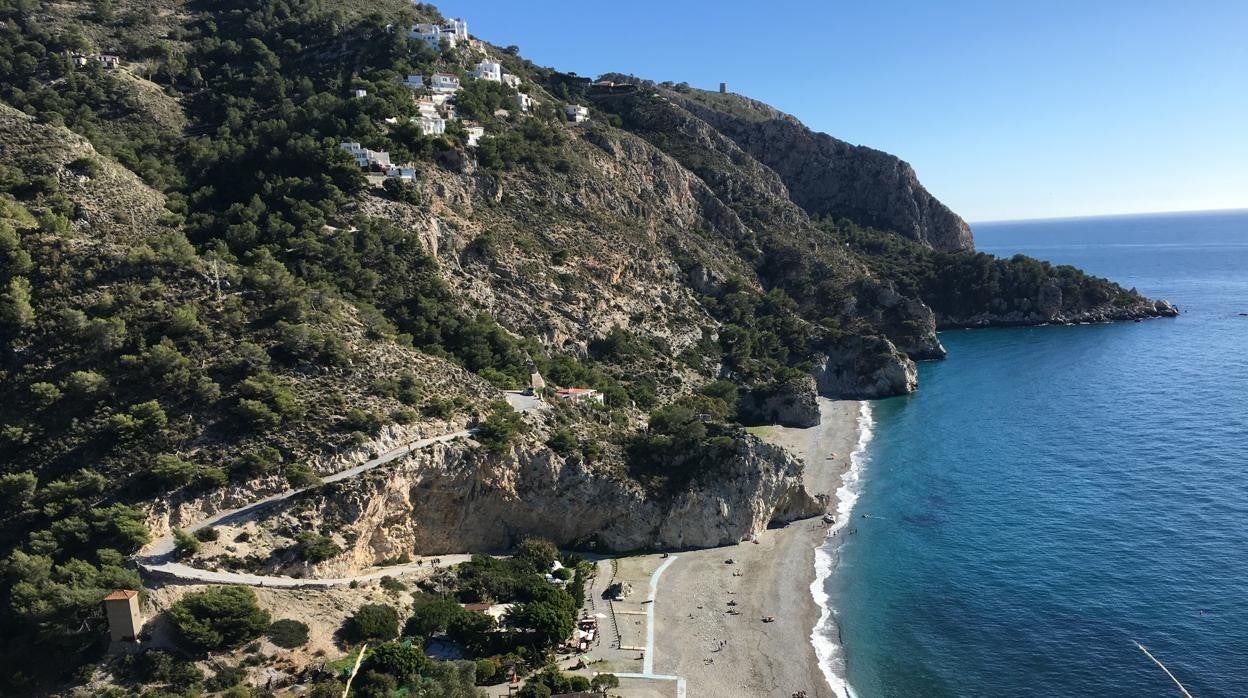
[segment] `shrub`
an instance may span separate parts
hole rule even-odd
[[[341,553],[343,549],[337,545],[332,538],[312,532],[304,531],[296,535],[295,551],[301,559],[313,564],[327,560]]]
[[[271,624],[267,631],[268,638],[275,644],[286,649],[294,649],[306,645],[309,635],[309,626],[301,621],[290,619],[279,619]]]
[[[247,671],[241,667],[235,666],[221,667],[214,676],[205,681],[204,686],[206,690],[214,692],[223,691],[238,685],[246,678]]]
[[[510,441],[524,429],[521,415],[512,408],[504,401],[497,401],[491,405],[491,413],[479,426],[474,438],[488,450],[497,453],[505,451]]]
[[[475,662],[475,673],[477,685],[486,685],[492,683],[500,668],[499,664],[496,660],[489,658],[480,659]]]
[[[352,617],[348,619],[344,626],[344,634],[348,639],[358,642],[377,640],[390,640],[398,636],[399,620],[397,612],[393,607],[383,604],[367,604],[360,607]]]
[[[361,666],[361,670],[381,672],[394,677],[401,683],[406,683],[413,677],[419,674],[428,666],[429,662],[420,648],[414,645],[390,641],[379,645],[370,650]]]
[[[202,548],[201,542],[194,536],[179,528],[174,528],[172,532],[174,540],[174,554],[175,558],[180,559],[192,557],[200,552]]]
[[[407,590],[407,585],[391,576],[385,576],[381,578],[380,583],[381,588],[392,594],[397,594]]]
[[[300,463],[292,463],[286,467],[285,473],[288,482],[294,488],[299,489],[321,485],[321,480],[315,473],[310,466]]]
[[[194,535],[196,539],[202,542],[211,542],[219,539],[219,532],[216,528],[210,527],[204,527],[195,531]]]
[[[270,613],[258,607],[255,594],[251,589],[239,586],[223,586],[186,594],[169,609],[168,615],[183,640],[197,650],[206,651],[235,648],[260,636],[270,624]]]

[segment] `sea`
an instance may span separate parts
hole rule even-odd
[[[967,696],[1183,696],[1178,683],[1197,698],[1248,696],[1248,253],[1248,211],[1053,220],[973,225],[978,249],[1001,257],[1022,253],[1084,270],[1178,305],[1181,317],[1125,323],[943,332],[948,359],[920,364],[920,389],[913,395],[869,403],[861,420],[864,430],[842,493],[842,529],[817,555],[821,575],[813,589],[826,612],[812,639],[837,693],[863,698]]]

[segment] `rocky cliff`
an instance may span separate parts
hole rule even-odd
[[[967,223],[928,192],[919,181],[913,167],[896,156],[864,146],[855,146],[823,133],[812,131],[795,118],[760,102],[739,96],[695,90],[676,92],[668,90],[668,94],[780,176],[793,200],[813,217],[845,217],[860,225],[892,231],[943,252],[973,249],[973,235]]]
[[[619,551],[646,549],[678,549],[736,544],[772,525],[821,514],[825,505],[803,489],[802,464],[780,448],[747,436],[741,440],[732,458],[718,464],[717,471],[695,479],[687,490],[666,497],[646,492],[634,482],[576,456],[563,457],[537,445],[520,445],[503,454],[491,454],[467,441],[438,446],[360,478],[326,487],[270,522],[270,527],[298,530],[329,527],[350,543],[341,555],[316,567],[315,574],[343,574],[405,555],[433,555],[467,551],[505,551],[528,535],[540,535],[559,544]]]

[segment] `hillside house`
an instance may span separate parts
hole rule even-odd
[[[425,86],[424,80],[422,75],[407,75],[403,83],[407,87],[414,89],[423,89]]]
[[[502,82],[502,67],[500,63],[486,59],[479,62],[473,72],[473,76],[478,79],[486,80],[496,82]]]
[[[535,106],[536,102],[531,96],[525,93],[517,93],[516,99],[517,105],[521,112],[528,113],[533,106]]]
[[[445,134],[446,128],[447,120],[436,114],[427,114],[422,112],[419,116],[413,117],[412,121],[418,128],[422,135],[436,135]]]
[[[474,147],[478,144],[479,140],[485,136],[485,128],[477,124],[469,123],[465,123],[466,143],[469,147]]]
[[[357,165],[363,169],[371,169],[375,167],[383,170],[388,169],[392,166],[389,153],[385,151],[375,151],[363,148],[359,142],[342,142],[339,147],[349,153],[355,158]]]
[[[586,121],[589,117],[589,111],[587,107],[581,105],[569,104],[565,109],[568,120],[577,123]]]
[[[422,41],[435,50],[440,50],[444,41],[449,48],[455,48],[459,44],[468,42],[469,38],[467,20],[453,18],[444,25],[421,23],[413,25],[408,33],[409,39]]]
[[[594,389],[584,388],[564,388],[556,391],[556,398],[560,400],[564,400],[575,403],[581,402],[592,401],[601,404],[605,404],[605,400],[604,396],[601,392]]]
[[[368,94],[367,90],[361,89],[356,89],[351,91],[354,98],[365,98]]]
[[[139,607],[139,595],[137,590],[116,590],[103,598],[110,634],[110,639],[115,642],[125,641],[137,643],[143,623]]]
[[[386,171],[385,176],[389,178],[399,179],[401,181],[413,182],[416,177],[416,172],[414,167],[392,167]]]
[[[518,88],[522,84],[522,80],[518,76],[504,72],[501,77],[501,81],[508,86],[514,89]]]
[[[458,91],[461,87],[460,80],[457,76],[447,73],[434,73],[430,80],[429,88],[435,92],[444,93],[453,93]]]
[[[113,55],[109,55],[100,54],[92,56],[92,58],[107,68],[118,68],[120,64],[120,57]]]

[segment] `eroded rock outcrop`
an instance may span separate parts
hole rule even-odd
[[[527,535],[540,535],[561,545],[592,541],[603,549],[690,548],[735,544],[773,524],[813,516],[824,511],[824,503],[809,494],[802,485],[802,464],[782,448],[745,436],[739,440],[733,457],[669,498],[646,493],[635,482],[587,464],[578,456],[564,458],[545,448],[530,444],[497,456],[466,442],[439,445],[360,479],[334,485],[315,497],[323,519],[356,536],[353,548],[320,572],[344,572],[346,567],[362,568],[402,554],[438,554],[468,550],[506,550]]]
[[[846,336],[839,340],[816,365],[814,375],[820,396],[842,399],[875,399],[912,393],[918,386],[917,369],[913,360],[899,352],[893,343],[883,337],[867,336]]]
[[[744,393],[741,398],[739,409],[746,423],[763,424],[779,424],[787,427],[804,428],[815,426],[820,423],[820,413],[817,399],[815,378],[809,375],[805,375],[776,384],[757,387]]]

